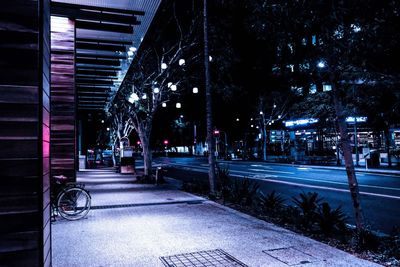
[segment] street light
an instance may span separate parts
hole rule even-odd
[[[326,66],[325,63],[326,62],[320,61],[317,66],[320,68],[324,68]]]

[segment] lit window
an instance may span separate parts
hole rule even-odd
[[[315,84],[311,84],[310,87],[310,92],[309,90],[310,94],[315,94],[317,92],[317,88]]]
[[[317,43],[316,35],[312,35],[312,44],[314,45],[318,44]]]
[[[361,31],[361,27],[360,26],[355,24],[351,24],[351,29],[352,27],[353,32],[357,33]]]
[[[323,91],[331,91],[332,90],[332,86],[327,84],[324,84],[323,87]]]

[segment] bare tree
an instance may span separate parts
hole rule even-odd
[[[262,144],[262,156],[264,161],[268,160],[267,159],[267,154],[268,134],[267,130],[268,126],[271,126],[277,121],[285,118],[287,114],[287,108],[288,102],[287,98],[283,100],[277,96],[272,95],[270,101],[267,101],[267,96],[262,96],[259,98],[258,109],[260,118],[259,121],[259,128],[261,136]],[[272,105],[271,103],[272,100]]]
[[[124,102],[118,102],[108,109],[107,116],[111,119],[110,136],[110,143],[113,151],[112,155],[114,166],[116,165],[116,153],[117,148],[121,148],[120,145],[122,138],[128,138],[131,133],[134,129],[128,114],[127,109]]]
[[[114,99],[115,103],[120,106],[126,114],[114,117],[117,137],[119,139],[124,135],[129,135],[132,130],[136,131],[138,135],[143,149],[144,167],[144,175],[148,177],[151,176],[152,166],[152,152],[150,146],[150,140],[153,124],[153,120],[160,107],[169,105],[183,93],[185,83],[192,78],[185,71],[188,65],[192,65],[198,61],[200,51],[197,47],[196,20],[195,18],[190,25],[181,26],[174,9],[173,17],[169,24],[169,31],[173,30],[175,33],[165,39],[160,39],[152,45],[145,46],[143,49],[140,49],[134,59],[118,94]],[[176,102],[176,108],[180,108],[181,104]]]

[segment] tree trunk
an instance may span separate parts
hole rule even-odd
[[[117,162],[115,152],[116,147],[115,146],[116,142],[114,142],[114,144],[112,146],[112,153],[113,167],[116,167],[117,166]]]
[[[208,27],[207,4],[207,0],[203,0],[203,15],[204,47],[204,60],[205,80],[206,102],[206,109],[207,131],[207,140],[209,155],[208,154],[209,170],[209,178],[210,192],[210,196],[215,196],[216,180],[216,175],[215,171],[216,165],[215,152],[215,148],[213,140],[213,131],[212,108],[212,100],[210,78],[209,62],[208,39]]]
[[[151,151],[149,141],[150,143],[150,139],[149,137],[145,135],[141,135],[140,138],[142,146],[143,151],[144,169],[144,175],[150,178],[151,178],[152,172],[152,153]]]
[[[266,161],[267,159],[267,134],[265,122],[262,127],[262,133],[263,149],[263,160]]]
[[[389,127],[385,127],[384,133],[385,137],[385,144],[386,152],[388,156],[388,167],[392,167],[392,164],[390,152],[390,134]]]
[[[353,204],[353,208],[355,215],[356,226],[359,231],[363,229],[364,225],[362,210],[360,200],[359,188],[358,183],[355,172],[350,142],[347,131],[346,116],[345,116],[343,107],[341,102],[340,97],[335,81],[334,72],[333,74],[332,70],[329,76],[332,87],[334,103],[339,130],[341,142],[345,164],[348,180],[349,188]]]

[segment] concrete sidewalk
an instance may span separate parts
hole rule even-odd
[[[94,209],[90,211],[87,218],[77,221],[58,220],[52,224],[53,256],[53,266],[121,266],[148,267],[165,266],[160,257],[166,262],[175,262],[175,266],[290,266],[294,265],[317,266],[379,266],[374,263],[362,260],[342,251],[321,243],[196,196],[178,190],[170,185],[158,186],[134,184],[132,176],[116,174],[110,171],[88,171],[78,173],[78,181],[85,182],[92,195]],[[211,262],[207,265],[199,265],[206,260]],[[231,262],[223,265],[223,261]]]

